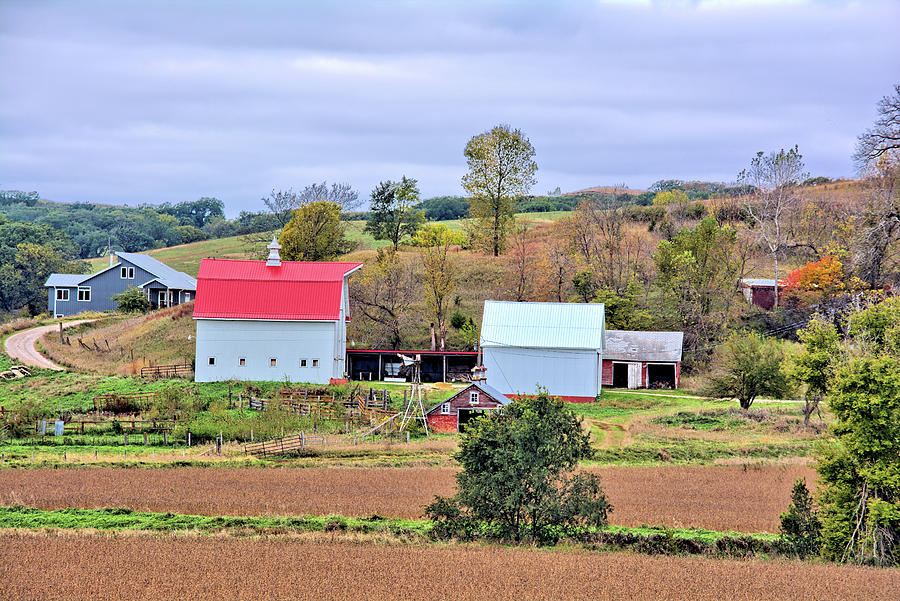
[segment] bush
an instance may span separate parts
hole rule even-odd
[[[780,529],[782,543],[786,552],[795,554],[801,559],[818,554],[821,544],[821,523],[813,506],[812,498],[805,484],[805,480],[801,478],[796,481],[792,493],[792,501],[787,512],[781,514],[780,518],[781,522]]]
[[[150,307],[149,299],[141,289],[130,285],[127,290],[119,294],[113,296],[112,299],[116,302],[118,311],[125,313],[145,313],[149,311]]]

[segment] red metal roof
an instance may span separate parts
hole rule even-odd
[[[360,267],[362,263],[336,262],[302,262],[282,261],[280,266],[267,266],[265,261],[210,259],[201,259],[197,283],[197,291],[193,316],[197,318],[283,320],[336,320],[340,318],[342,284],[345,276]]]

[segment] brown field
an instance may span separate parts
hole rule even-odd
[[[81,508],[126,507],[136,510],[211,515],[296,515],[300,514],[362,516],[377,514],[389,517],[418,518],[435,494],[452,495],[455,484],[453,468],[203,468],[147,469],[89,468],[67,469],[0,470],[0,504],[20,503],[46,509],[77,507]],[[802,475],[811,486],[816,476],[812,468],[796,465],[743,468],[735,466],[604,467],[589,470],[600,475],[614,508],[610,522],[622,526],[661,525],[672,527],[700,527],[722,531],[777,532],[780,513],[788,507],[792,483]]]
[[[621,553],[604,553],[576,550],[545,550],[488,546],[423,546],[334,540],[323,534],[317,537],[253,539],[129,535],[12,533],[0,535],[0,598],[57,600],[92,599],[165,599],[175,601],[185,599],[402,599],[407,600],[476,599],[509,600],[538,599],[582,599],[731,600],[825,599],[846,600],[895,598],[900,583],[900,570],[892,570],[783,561],[740,561],[686,557],[653,557]]]

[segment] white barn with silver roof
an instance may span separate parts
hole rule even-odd
[[[566,400],[588,402],[594,400],[601,390],[602,362],[605,333],[604,305],[599,303],[554,303],[485,301],[481,332],[481,345],[488,383],[507,395],[535,394],[539,386],[546,388],[551,395],[562,397]]]

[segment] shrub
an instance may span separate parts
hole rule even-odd
[[[118,311],[125,313],[145,313],[149,311],[150,303],[144,292],[139,288],[130,285],[127,290],[119,294],[113,296],[112,299],[116,302]]]
[[[813,506],[812,498],[803,478],[796,480],[792,493],[792,501],[787,512],[781,514],[780,518],[781,522],[780,529],[782,543],[786,552],[793,553],[802,559],[808,556],[817,554],[821,546],[821,523]]]

